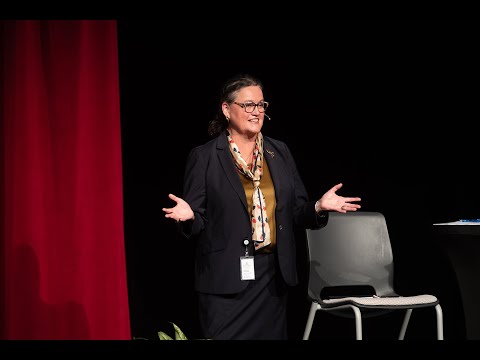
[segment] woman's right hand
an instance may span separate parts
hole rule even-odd
[[[168,194],[169,198],[176,202],[175,206],[171,208],[163,208],[162,210],[166,213],[164,217],[173,219],[177,222],[190,220],[194,220],[194,214],[189,204],[181,198],[176,196],[172,194]]]

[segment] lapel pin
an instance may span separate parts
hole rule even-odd
[[[271,156],[273,159],[275,155],[274,152],[267,149],[265,149],[268,154],[271,155]]]

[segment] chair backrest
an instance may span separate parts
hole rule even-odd
[[[393,255],[385,217],[381,213],[375,212],[358,211],[343,214],[334,212],[330,213],[327,225],[323,228],[314,230],[310,229],[306,230],[308,248],[309,266],[308,295],[313,299],[318,301],[327,297],[342,296],[358,296],[365,295],[392,296],[396,295],[393,286]]]

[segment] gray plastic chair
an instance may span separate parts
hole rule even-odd
[[[403,341],[412,311],[418,308],[434,307],[436,311],[437,329],[437,340],[443,340],[443,319],[442,310],[438,300],[434,295],[399,296],[393,288],[394,270],[392,249],[385,218],[382,213],[358,211],[344,214],[333,212],[329,214],[328,224],[323,228],[314,230],[306,229],[309,263],[308,295],[311,305],[303,338],[308,341],[315,316],[317,311],[329,311],[336,315],[355,318],[356,340],[362,340],[362,317],[381,315],[396,310],[405,309],[406,313],[400,330],[399,339]]]

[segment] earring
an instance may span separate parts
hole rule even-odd
[[[225,117],[228,123],[230,120],[230,118],[226,116]]]

